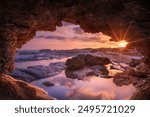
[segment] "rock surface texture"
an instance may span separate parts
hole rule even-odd
[[[0,0],[0,73],[6,73],[12,71],[14,68],[14,59],[15,53],[17,48],[19,48],[24,44],[35,36],[36,31],[54,31],[56,28],[56,26],[61,26],[63,21],[65,21],[80,25],[82,29],[86,32],[96,33],[97,32],[102,32],[107,35],[112,37],[113,40],[125,39],[129,41],[129,46],[133,46],[139,48],[144,56],[145,56],[144,60],[146,64],[150,67],[150,40],[149,42],[150,36],[150,5],[148,0]]]
[[[25,100],[33,99],[38,100],[49,99],[47,100],[51,99],[55,99],[53,98],[48,96],[46,92],[41,89],[31,85],[25,82],[18,80],[16,80],[9,76],[5,75],[1,75],[0,80],[0,99],[7,99],[11,100],[15,99],[20,100],[27,99]]]
[[[125,39],[132,43],[128,45],[133,45],[137,47],[142,51],[145,56],[145,61],[148,65],[150,62],[150,51],[148,51],[150,48],[149,44],[150,32],[149,33],[150,25],[150,9],[149,5],[147,1],[137,0],[77,0],[27,0],[29,1],[23,0],[0,0],[1,4],[0,5],[0,61],[0,72],[5,73],[13,69],[14,60],[14,56],[17,48],[20,48],[24,44],[35,36],[36,31],[54,31],[56,28],[56,26],[61,26],[63,21],[67,21],[75,24],[79,24],[84,31],[94,33],[98,32],[102,32],[107,35],[111,36],[113,40]]]
[[[105,57],[101,57],[95,56],[89,54],[85,55],[84,54],[80,54],[77,56],[67,60],[65,64],[66,64],[68,70],[77,70],[84,67],[84,66],[88,66],[101,65],[106,65],[110,63],[110,59]]]

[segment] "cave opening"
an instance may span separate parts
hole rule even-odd
[[[120,0],[116,1],[110,0],[68,0],[64,1],[60,0],[29,0],[31,1],[21,0],[9,1],[3,0],[0,5],[0,15],[1,13],[0,22],[0,76],[2,77],[0,80],[0,89],[1,98],[16,99],[39,99],[39,95],[36,95],[37,89],[30,86],[24,82],[16,80],[6,75],[6,74],[14,69],[14,60],[17,48],[23,47],[21,50],[17,50],[16,60],[15,64],[19,66],[19,67],[27,61],[29,65],[41,65],[36,67],[37,72],[32,73],[35,70],[33,66],[27,66],[18,70],[18,66],[15,70],[20,78],[27,75],[25,78],[27,82],[33,81],[38,78],[47,74],[47,69],[55,72],[54,68],[51,70],[52,65],[54,67],[59,66],[56,71],[61,71],[65,60],[71,59],[65,64],[70,65],[70,60],[74,68],[82,67],[86,64],[92,64],[93,59],[100,59],[109,60],[105,58],[111,59],[111,65],[100,67],[105,69],[103,72],[107,73],[105,68],[110,69],[125,69],[125,72],[116,75],[112,81],[121,86],[120,82],[124,82],[124,85],[131,84],[136,86],[137,90],[131,99],[150,99],[150,84],[149,80],[150,56],[150,51],[149,31],[150,27],[149,25],[150,17],[149,8],[147,2],[142,2],[139,0]],[[36,31],[55,31],[57,26],[61,26],[63,20],[80,26],[84,31],[78,32],[90,32],[84,41],[74,37],[71,41],[59,36],[55,36],[58,42],[51,39],[51,47],[47,49],[46,42],[42,45],[43,41],[39,42],[41,46],[44,50],[36,50],[36,45],[38,38],[34,43],[34,36],[42,33]],[[125,39],[127,42],[122,41],[118,43],[109,41],[110,36],[114,40]],[[87,89],[80,87],[82,89],[74,92],[94,92],[87,88]],[[53,64],[50,65],[51,67],[41,67],[44,65],[50,66],[45,62],[48,60],[54,60]],[[93,96],[101,97],[102,94],[108,95],[106,92],[96,93],[92,93]],[[139,49],[143,56],[140,55],[136,50],[128,47],[135,47]],[[87,51],[94,54],[93,56],[83,56]],[[77,66],[71,61],[81,60]],[[61,63],[57,64],[55,57],[61,59]],[[102,33],[109,36],[103,40],[103,34],[97,32],[104,32]],[[102,58],[95,58],[95,54],[102,55]],[[99,35],[98,38],[92,37],[93,33]],[[82,55],[75,57],[82,49]],[[72,76],[72,72],[65,72],[67,75]],[[53,86],[53,84],[47,82],[43,84]],[[95,74],[95,72],[90,72],[88,76]],[[67,82],[67,86],[70,87],[72,83]],[[29,44],[30,46],[24,44],[30,40]],[[107,49],[101,48],[104,44]],[[114,45],[120,48],[115,50]],[[4,89],[9,89],[5,92],[1,92]],[[19,90],[24,93],[16,93]],[[120,34],[124,31],[124,36]],[[76,71],[74,77],[76,81]],[[86,97],[80,95],[76,97]],[[90,39],[95,41],[89,42]],[[66,58],[62,59],[65,54]],[[110,98],[116,97],[111,95]],[[75,31],[79,31],[75,27]],[[76,43],[77,39],[80,43]],[[58,45],[56,49],[54,45]],[[143,60],[139,62],[139,58]],[[38,73],[42,73],[40,77]],[[16,83],[16,87],[12,86]],[[26,68],[29,67],[30,71]],[[48,32],[42,32],[43,34]],[[55,38],[51,36],[49,38]],[[78,78],[79,81],[82,78]],[[129,44],[125,47],[128,42]],[[40,54],[37,55],[38,51]],[[89,35],[92,35],[90,38]]]
[[[116,41],[110,41],[111,37],[108,36],[103,34],[102,32],[94,33],[90,33],[84,32],[84,30],[78,25],[77,25],[63,21],[62,24],[62,26],[57,26],[55,31],[52,32],[48,31],[37,31],[35,37],[31,40],[25,44],[21,47],[21,50],[30,50],[43,49],[62,50],[78,49],[93,48],[93,49],[100,48],[122,48],[120,47],[124,48],[126,47],[128,43],[124,40]]]
[[[61,27],[56,27],[56,31],[51,32],[49,31],[37,31],[35,37],[28,42],[22,46],[22,48],[17,50],[15,63],[16,69],[12,72],[8,74],[17,79],[22,80],[31,84],[39,87],[45,90],[51,96],[57,99],[130,99],[132,95],[136,88],[135,88],[133,83],[137,83],[137,79],[130,79],[118,78],[124,76],[124,72],[129,68],[130,64],[136,64],[137,67],[139,61],[142,57],[137,51],[136,49],[132,49],[126,48],[127,42],[123,40],[119,41],[110,41],[111,37],[107,36],[100,32],[98,33],[87,33],[77,25],[63,21]],[[94,59],[88,60],[93,61],[97,60],[96,57],[108,58],[111,62],[105,65],[101,65],[97,63],[93,65],[86,65],[79,68],[75,70],[68,70],[67,67],[66,61],[70,59],[75,57],[79,57],[79,61],[75,61],[74,65],[75,64],[82,64],[82,62],[78,63],[83,55],[88,58],[93,57]],[[138,63],[134,63],[135,60]],[[132,68],[129,72],[133,70]]]

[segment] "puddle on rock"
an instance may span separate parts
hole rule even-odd
[[[42,88],[46,91],[47,91],[49,95],[61,100],[69,99],[78,100],[118,100],[129,99],[135,90],[135,88],[131,85],[126,86],[122,86],[120,87],[115,85],[112,78],[110,79],[102,78],[94,76],[87,77],[82,80],[66,78],[65,74],[65,70],[58,75],[45,79],[38,80],[31,83]],[[54,84],[55,84],[55,86],[49,87],[47,87],[42,84],[44,81],[48,81]]]

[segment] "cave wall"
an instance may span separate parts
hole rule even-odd
[[[150,35],[149,31],[150,27],[150,13],[149,6],[147,1],[139,0],[0,0],[0,73],[6,73],[14,69],[14,60],[16,49],[19,48],[28,41],[34,37],[37,31],[55,31],[56,26],[61,26],[63,21],[72,22],[70,23],[79,24],[84,31],[93,33],[98,32],[102,32],[107,35],[111,36],[113,40],[123,39],[126,34],[125,39],[132,43],[128,44],[131,46],[134,46],[140,49],[145,56],[145,62],[150,63],[150,46],[149,48],[150,40],[149,42]]]

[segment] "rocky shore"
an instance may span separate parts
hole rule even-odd
[[[65,74],[67,78],[74,79],[83,80],[87,78],[88,77],[94,76],[107,79],[112,78],[114,83],[118,86],[127,86],[132,84],[137,89],[136,94],[135,92],[131,98],[132,99],[149,99],[149,94],[145,97],[144,89],[145,87],[149,88],[147,80],[149,79],[149,75],[148,71],[146,67],[139,56],[139,55],[126,53],[122,53],[122,55],[118,54],[117,50],[113,51],[108,49],[107,52],[103,50],[103,51],[98,50],[100,49],[95,50],[87,49],[81,49],[83,50],[62,51],[64,55],[62,56],[60,50],[59,52],[50,50],[41,50],[37,52],[33,51],[26,52],[22,51],[23,52],[20,51],[17,58],[17,63],[20,63],[28,61],[27,56],[30,58],[29,55],[33,53],[35,54],[32,54],[38,58],[39,58],[39,54],[45,61],[46,56],[48,56],[48,55],[52,58],[51,56],[55,56],[58,60],[57,62],[53,62],[48,64],[49,65],[38,65],[32,66],[30,65],[26,68],[20,68],[22,67],[16,68],[13,72],[12,72],[8,74],[19,80],[22,80],[26,82],[30,83],[37,80],[48,78],[55,76],[59,74],[63,71],[65,71]],[[46,81],[42,83],[42,84],[47,87],[52,87],[56,84],[48,81]],[[65,57],[71,57],[66,60],[59,62],[59,59]],[[24,57],[23,61],[21,62],[19,58],[20,55]],[[117,70],[119,72],[112,73],[110,72]],[[140,84],[146,84],[146,86],[142,85],[143,86],[139,87]],[[41,60],[33,59],[35,61],[39,61]],[[39,53],[42,52],[42,54]],[[56,54],[59,53],[61,54]]]

